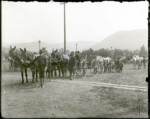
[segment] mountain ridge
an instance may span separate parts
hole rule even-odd
[[[135,30],[127,31],[125,30],[116,32],[110,35],[95,45],[93,46],[92,47],[93,50],[97,50],[101,48],[110,48],[123,49],[134,50],[139,49],[143,44],[148,50],[148,30],[146,29],[137,29]]]
[[[96,41],[89,41],[71,42],[67,42],[66,44],[67,50],[74,51],[76,51],[76,42],[77,44],[77,50],[81,51],[90,49],[91,47],[93,50],[97,50],[102,48],[106,48],[110,49],[111,47],[114,49],[123,49],[134,50],[138,49],[144,44],[147,50],[148,48],[148,30],[146,29],[138,29],[134,30],[129,30],[131,31],[124,30],[116,32],[108,36],[101,41],[100,42]],[[39,48],[39,44],[37,40],[37,42],[31,41],[33,42],[15,43],[11,44],[12,47],[16,46],[18,50],[20,48],[25,48],[30,51],[38,52]],[[64,47],[63,41],[62,43],[60,43],[50,44],[46,42],[42,42],[41,40],[40,48],[45,47],[50,53],[52,50],[53,49],[59,49]],[[2,49],[9,49],[10,45],[3,43],[2,45]]]

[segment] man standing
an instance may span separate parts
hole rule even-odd
[[[75,79],[75,72],[76,60],[73,50],[70,54],[69,67],[70,77],[71,81],[73,79]]]
[[[143,61],[144,69],[146,69],[146,59],[144,55],[143,57]]]
[[[83,78],[85,78],[87,69],[87,54],[84,59],[82,61],[83,75]]]
[[[80,67],[80,62],[79,51],[76,51],[75,58],[76,58],[77,68],[78,70]]]
[[[45,56],[44,55],[43,51],[41,49],[40,51],[40,56],[38,56],[38,66],[40,81],[40,86],[43,87],[44,81],[44,75],[45,71],[47,68],[47,61]]]

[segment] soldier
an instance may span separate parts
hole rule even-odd
[[[86,54],[85,59],[82,60],[82,64],[83,72],[83,78],[87,77],[86,76],[87,66],[87,56]]]
[[[77,63],[77,67],[79,70],[80,64],[80,62],[79,51],[76,51],[76,55],[75,56]]]
[[[55,78],[57,75],[56,68],[57,70],[57,63],[56,52],[58,51],[54,51],[54,48],[51,55],[51,70],[52,68],[51,73],[51,77],[53,77],[53,72],[54,74]]]
[[[48,59],[48,64],[46,73],[48,73],[48,78],[50,82],[51,80],[51,78],[50,74],[52,69],[51,68],[51,56],[49,56]]]
[[[45,56],[44,55],[43,51],[41,49],[40,51],[40,56],[36,57],[38,58],[38,66],[40,81],[40,86],[43,87],[44,81],[44,74],[47,69],[47,60]]]
[[[75,79],[75,69],[76,63],[76,59],[74,55],[74,54],[73,50],[70,54],[69,67],[70,77],[71,81],[73,79]]]
[[[115,61],[115,65],[117,73],[119,70],[119,57],[117,57]]]
[[[143,61],[144,69],[146,69],[146,59],[144,55],[143,57]]]

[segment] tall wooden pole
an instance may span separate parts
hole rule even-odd
[[[66,18],[65,17],[66,17],[65,4],[64,2],[64,53],[66,54]]]
[[[39,45],[39,54],[40,52],[40,45],[41,41],[40,40],[38,41]]]
[[[66,54],[66,13],[65,6],[65,2],[63,3],[61,3],[61,5],[64,4],[64,54]]]
[[[76,44],[76,52],[77,50],[77,42]]]

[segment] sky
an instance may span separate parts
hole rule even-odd
[[[112,1],[106,1],[104,2],[78,2],[70,3],[70,2],[66,4],[66,38],[67,42],[93,41],[99,42],[108,36],[116,32],[124,30],[144,29],[148,29],[148,20],[147,22],[148,14],[148,1],[130,2],[125,2],[121,3]],[[64,39],[64,6],[58,2],[45,2],[41,3],[37,2],[14,2],[2,1],[2,44],[20,43],[31,42],[38,42],[39,39],[42,42],[46,42],[50,44],[58,43],[62,43]]]

